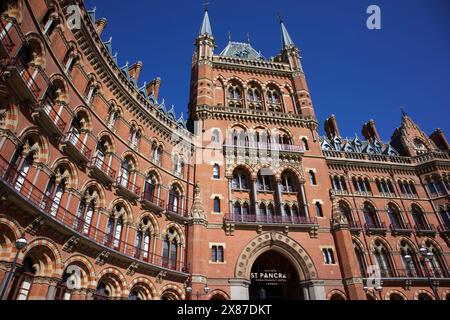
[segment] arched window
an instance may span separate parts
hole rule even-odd
[[[430,274],[432,277],[439,278],[448,277],[448,273],[445,262],[445,258],[443,257],[442,253],[431,241],[427,241],[425,244],[428,251],[428,259],[425,260]]]
[[[258,191],[273,191],[273,184],[272,179],[270,176],[264,175],[263,176],[261,172],[258,173],[257,182],[257,187]]]
[[[262,95],[260,90],[253,84],[251,84],[247,91],[247,96],[248,106],[250,109],[254,109],[259,110],[263,109],[262,102]]]
[[[447,205],[447,209],[443,206],[442,205],[439,209],[439,211],[442,221],[442,226],[446,232],[450,230],[450,205]]]
[[[365,259],[363,250],[355,243],[354,244],[354,250],[356,258],[360,272],[360,275],[363,277],[367,277],[367,271],[366,273],[367,267],[367,265]]]
[[[272,86],[267,89],[266,95],[266,99],[269,111],[282,112],[282,108],[281,95],[275,87]]]
[[[108,123],[107,123],[110,128],[114,128],[120,116],[120,112],[113,106],[111,106],[109,110]]]
[[[183,215],[182,208],[182,194],[180,189],[177,185],[173,185],[169,192],[169,211],[170,211],[179,215]]]
[[[377,266],[378,266],[381,272],[382,277],[389,277],[387,278],[394,276],[394,271],[395,269],[389,252],[383,244],[378,240],[375,241],[374,255],[376,259]]]
[[[421,272],[420,263],[418,258],[415,252],[407,241],[403,240],[400,243],[400,252],[405,270],[405,274],[409,277],[415,278],[421,276]]]
[[[416,229],[417,230],[427,230],[429,229],[429,225],[426,218],[424,213],[421,209],[421,208],[416,205],[413,205],[412,208],[412,214]]]
[[[137,127],[133,125],[130,130],[129,142],[133,148],[138,148],[139,146],[140,140],[142,136],[142,133],[140,129],[136,128]]]
[[[298,191],[297,179],[294,177],[292,173],[288,172],[284,172],[281,176],[281,180],[282,192],[289,193],[293,193]]]
[[[302,141],[303,148],[305,151],[309,151],[309,147],[308,140],[306,138],[302,138],[301,142]]]
[[[231,82],[228,88],[228,106],[233,107],[239,108],[243,108],[242,93],[242,91],[240,87],[237,83],[238,82]]]
[[[169,229],[163,241],[163,266],[168,268],[171,269],[175,269],[177,268],[178,246],[179,237],[175,230],[171,229]]]
[[[57,13],[53,10],[51,9],[46,12],[41,22],[42,28],[43,26],[43,34],[48,36],[49,38],[51,35],[56,27],[58,19],[59,19]]]
[[[344,202],[340,202],[339,205],[339,211],[342,216],[345,217],[348,222],[350,227],[352,227],[356,226],[356,224],[352,214],[352,212],[349,206]]]
[[[162,154],[163,152],[162,147],[159,146],[155,143],[153,143],[152,146],[152,158],[153,162],[159,165],[161,161]]]
[[[125,208],[119,204],[114,207],[113,212],[109,219],[106,232],[107,236],[107,245],[113,245],[113,248],[118,249],[120,246],[122,237],[122,233],[124,228],[124,222]]]
[[[136,236],[135,249],[136,249],[135,253],[135,257],[139,259],[143,259],[147,261],[148,260],[150,256],[151,234],[150,230],[148,229],[142,229],[142,228],[137,232]]]
[[[131,159],[129,158],[125,158],[122,162],[120,172],[120,185],[125,188],[129,189],[131,184],[133,183],[132,178],[133,163]]]
[[[159,196],[159,191],[160,187],[159,182],[157,177],[154,173],[150,173],[146,179],[145,181],[143,198],[151,203],[158,204]]]
[[[98,287],[97,285],[96,292],[94,298],[94,300],[106,300],[110,299],[110,294],[111,294],[109,290],[104,282],[99,282]]]
[[[216,163],[213,167],[213,179],[220,179],[220,166],[217,164]]]
[[[381,225],[378,218],[377,212],[373,206],[367,203],[364,206],[363,211],[367,227],[369,228],[373,228],[377,229],[381,227]]]
[[[267,215],[267,209],[265,204],[260,204],[259,209],[259,216],[264,217],[268,216]]]
[[[95,210],[98,199],[98,192],[93,188],[89,188],[84,195],[79,204],[76,216],[75,227],[77,231],[82,232],[87,235],[90,233],[91,224],[92,220]]]
[[[249,179],[247,173],[242,170],[236,170],[233,175],[232,182],[232,188],[236,190],[248,190],[249,188]]]
[[[220,143],[220,131],[218,129],[214,129],[212,133],[212,137],[211,142],[214,143]]]
[[[20,300],[18,301],[28,300],[31,289],[33,284],[33,280],[36,274],[36,272],[33,261],[30,257],[26,257],[23,262],[22,268],[16,273],[18,273],[14,281],[13,280],[12,288],[16,287],[15,293],[12,289],[10,295],[10,300]]]
[[[57,213],[60,208],[61,201],[65,192],[66,187],[68,180],[70,176],[70,172],[65,168],[60,166],[56,170],[55,176],[52,176],[47,185],[44,198],[41,204],[41,208],[48,212],[55,217]]]
[[[389,203],[387,211],[391,222],[392,229],[395,230],[400,230],[405,228],[403,221],[401,214],[397,207]]]

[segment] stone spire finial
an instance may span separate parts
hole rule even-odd
[[[195,185],[194,192],[194,200],[191,212],[191,217],[195,219],[201,219],[206,220],[207,218],[204,209],[201,196],[200,183],[197,181]]]

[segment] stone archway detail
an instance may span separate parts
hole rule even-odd
[[[264,252],[265,249],[279,249],[283,252],[288,253],[294,264],[302,270],[298,273],[305,278],[301,280],[310,280],[317,279],[318,275],[312,259],[303,247],[294,240],[283,234],[275,232],[262,234],[250,242],[244,249],[240,255],[236,265],[235,274],[236,278],[243,279],[249,279],[249,270],[251,270],[252,264],[260,254]]]

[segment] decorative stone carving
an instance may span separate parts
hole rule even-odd
[[[96,264],[100,266],[103,266],[106,262],[110,255],[110,252],[106,251],[104,251],[100,253],[96,259]]]
[[[204,211],[204,208],[202,202],[200,186],[199,182],[197,181],[195,186],[194,195],[194,200],[191,212],[191,217],[194,219],[207,221],[207,217]]]
[[[70,253],[73,253],[75,248],[79,243],[80,239],[78,237],[74,236],[73,236],[64,244],[63,249],[63,251]]]
[[[131,264],[127,269],[127,275],[133,276],[139,268],[140,267],[139,263],[137,263],[135,262]]]
[[[25,232],[30,234],[31,235],[35,236],[40,228],[44,225],[44,218],[42,217],[38,217],[26,227]]]

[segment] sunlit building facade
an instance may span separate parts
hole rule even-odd
[[[406,113],[388,143],[382,142],[373,119],[363,126],[362,137],[345,138],[340,133],[335,115],[325,121],[326,136],[321,137],[298,48],[281,20],[282,45],[280,55],[267,59],[248,42],[229,42],[223,50],[218,50],[207,9],[204,15],[193,53],[188,116],[179,116],[159,96],[160,77],[146,82],[140,79],[143,62],[119,66],[111,41],[101,39],[107,22],[77,0],[7,0],[0,3],[0,286],[2,299],[21,300],[197,300],[237,300],[292,299],[297,300],[446,299],[450,296],[449,251],[450,218],[449,213],[450,166],[449,145],[441,129],[428,137]]]

